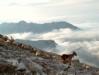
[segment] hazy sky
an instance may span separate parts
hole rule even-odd
[[[91,23],[95,25],[99,22],[99,7],[98,9],[99,5],[99,0],[0,0],[0,20],[1,22],[8,21],[16,21],[23,20],[37,22],[43,22],[50,21],[63,20],[68,21],[74,24],[85,24],[85,26],[87,22],[90,26],[90,22]]]

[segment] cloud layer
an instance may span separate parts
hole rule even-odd
[[[79,31],[73,31],[69,29],[61,29],[59,30],[54,30],[54,31],[42,34],[35,34],[30,32],[26,33],[21,33],[11,34],[8,36],[12,36],[17,39],[21,39],[32,40],[56,40],[54,41],[58,43],[58,44],[56,48],[59,50],[57,51],[56,52],[56,53],[61,54],[66,53],[72,51],[76,51],[78,55],[78,59],[79,57],[81,61],[84,62],[92,64],[97,65],[99,66],[98,62],[99,64],[99,32],[97,30],[93,30]]]

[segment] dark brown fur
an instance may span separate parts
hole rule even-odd
[[[65,54],[61,55],[62,60],[64,64],[69,63],[71,65],[72,58],[75,56],[77,56],[76,52],[71,53],[73,54]]]

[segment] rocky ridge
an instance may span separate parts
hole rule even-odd
[[[16,43],[16,41],[12,38],[9,39],[7,36],[0,35],[0,74],[3,75],[99,75],[99,69],[82,63],[81,64],[79,60],[74,60],[73,59],[72,64],[70,67],[68,64],[63,64],[62,62],[62,58],[61,60],[60,55],[54,53],[48,52],[46,52],[40,49],[32,47],[32,46],[21,43]]]

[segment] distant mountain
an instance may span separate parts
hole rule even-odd
[[[56,48],[57,43],[55,41],[51,40],[43,40],[33,41],[25,40],[21,40],[17,39],[16,41],[22,43],[30,45],[33,47],[35,47],[43,50],[50,49],[52,50]]]
[[[4,23],[0,24],[0,33],[4,34],[13,33],[18,33],[29,32],[38,33],[42,33],[49,32],[56,29],[67,28],[71,28],[69,29],[75,30],[79,29],[79,28],[69,23],[62,21],[63,22],[58,22],[46,23],[42,24],[32,23],[28,23],[24,21],[21,21],[17,23]]]

